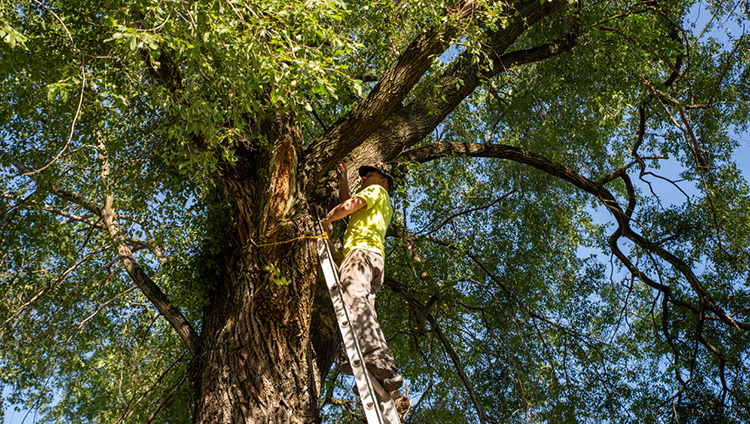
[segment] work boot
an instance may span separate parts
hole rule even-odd
[[[382,380],[378,380],[386,391],[391,392],[399,389],[403,384],[403,377],[397,372],[392,372],[388,377]]]
[[[381,385],[387,392],[391,392],[396,391],[402,387],[403,383],[403,378],[400,374],[396,373],[391,373],[391,375],[387,378],[382,381],[378,380]],[[351,391],[357,396],[359,396],[359,392],[356,381]]]
[[[395,370],[395,367],[391,367],[385,360],[378,358],[373,358],[369,359],[365,359],[365,364],[367,369],[375,376],[378,381],[381,381],[387,378],[391,377]]]
[[[366,367],[373,375],[378,382],[389,392],[400,388],[403,383],[403,378],[394,367],[389,366],[385,360],[376,358],[374,358],[365,360]],[[348,375],[354,375],[352,367],[349,361],[343,361],[340,366],[342,372]]]
[[[392,367],[389,366],[385,360],[381,359],[376,359],[365,359],[365,364],[367,369],[375,375],[377,379],[387,378],[392,372]],[[340,365],[340,368],[343,373],[349,375],[354,375],[353,370],[351,363],[347,360],[343,360]]]

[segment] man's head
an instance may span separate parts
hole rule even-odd
[[[360,167],[358,173],[363,180],[362,183],[362,188],[365,188],[371,185],[376,184],[380,185],[386,189],[390,195],[392,194],[395,187],[393,176],[389,173],[386,167],[381,164],[378,164],[374,166],[364,166]]]

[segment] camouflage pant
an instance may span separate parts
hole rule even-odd
[[[380,254],[362,249],[354,249],[347,256],[339,268],[341,286],[345,302],[350,313],[353,327],[365,360],[382,359],[393,369],[391,370],[396,371],[394,360],[380,326],[377,321],[377,315],[375,309],[375,295],[382,285],[384,280],[384,260]]]

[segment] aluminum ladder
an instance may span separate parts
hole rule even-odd
[[[352,366],[356,383],[363,405],[368,424],[401,424],[394,402],[391,396],[365,367],[363,355],[351,324],[349,312],[340,289],[340,283],[338,269],[334,262],[330,246],[326,238],[318,238],[317,243],[317,248],[319,259],[337,318],[349,362]]]

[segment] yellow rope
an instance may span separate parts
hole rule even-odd
[[[252,238],[248,238],[254,246],[259,247],[264,247],[284,244],[303,239],[316,239],[320,238],[329,239],[327,233],[322,234],[317,236],[303,236],[284,241],[259,245],[254,242]]]

